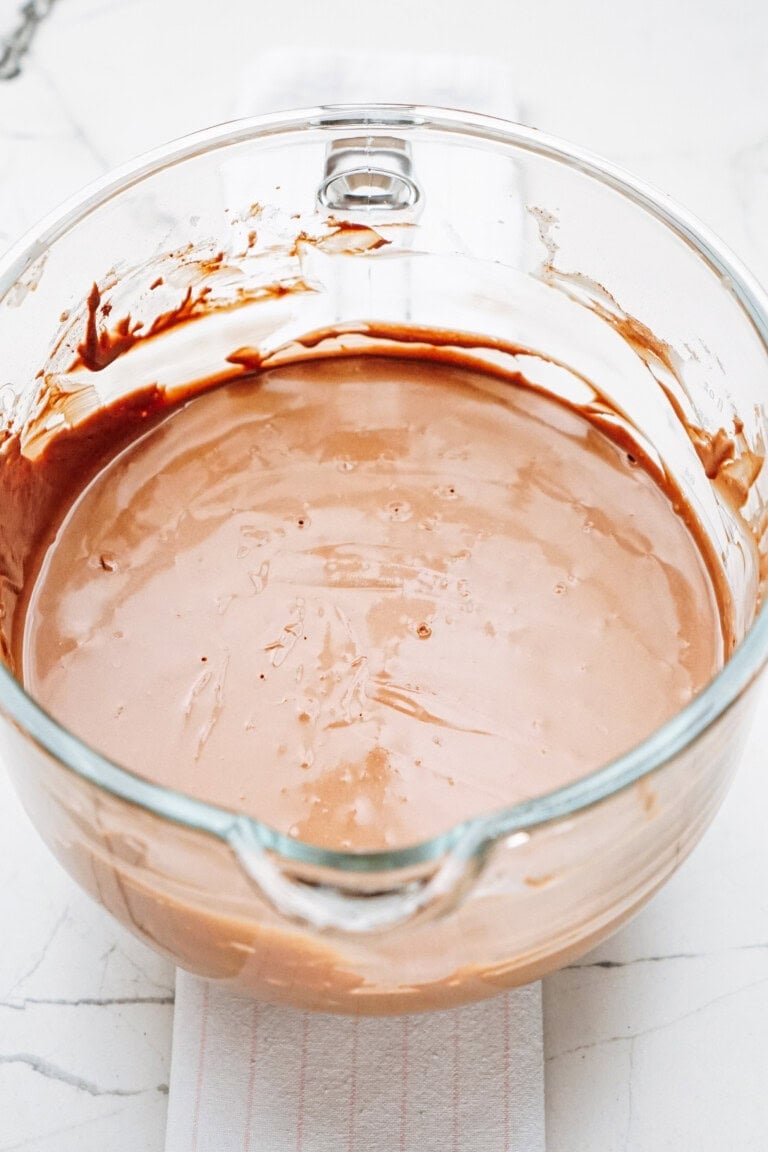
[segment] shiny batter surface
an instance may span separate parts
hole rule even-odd
[[[314,844],[346,848],[400,847],[429,837],[460,820],[539,794],[580,777],[637,743],[681,708],[722,666],[722,628],[713,585],[696,542],[664,491],[626,452],[577,413],[545,396],[474,370],[435,361],[357,356],[283,366],[206,392],[169,411],[100,470],[77,497],[44,555],[25,613],[22,662],[24,684],[57,718],[108,756],[148,778],[255,817]]]

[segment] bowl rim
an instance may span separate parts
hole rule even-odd
[[[49,755],[89,783],[162,819],[233,842],[246,823],[252,842],[288,861],[343,873],[377,873],[407,869],[463,850],[476,855],[500,839],[571,816],[637,783],[680,753],[731,707],[759,674],[768,659],[768,608],[763,606],[747,633],[723,667],[698,696],[634,748],[573,783],[528,800],[466,820],[425,841],[397,849],[366,852],[330,850],[291,837],[257,820],[148,781],[100,754],[45,712],[4,665],[0,664],[0,713]],[[397,104],[347,104],[320,106],[231,121],[189,134],[152,150],[110,171],[61,204],[0,257],[0,300],[26,270],[59,239],[99,207],[156,172],[226,146],[300,131],[375,128],[396,131],[431,129],[527,151],[566,164],[618,192],[657,219],[691,247],[733,295],[768,355],[768,296],[748,269],[711,230],[667,195],[613,163],[534,128],[475,113],[421,105]]]

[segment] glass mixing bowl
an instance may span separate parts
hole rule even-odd
[[[609,165],[532,130],[473,115],[422,107],[323,108],[225,125],[167,146],[103,179],[42,224],[0,260],[0,454],[20,435],[23,451],[34,456],[51,436],[106,401],[154,381],[167,389],[232,368],[226,357],[244,346],[275,357],[306,333],[345,326],[352,346],[366,343],[366,322],[467,334],[478,361],[519,369],[532,381],[624,428],[694,509],[733,600],[736,645],[723,670],[695,700],[637,748],[569,786],[451,828],[433,839],[392,852],[350,853],[323,850],[245,817],[155,785],[106,760],[51,718],[27,695],[9,667],[0,666],[1,753],[39,833],[78,882],[134,933],[180,965],[270,1001],[332,1011],[386,1013],[449,1007],[540,976],[590,948],[642,905],[690,851],[715,813],[733,776],[768,647],[768,615],[760,611],[768,475],[761,469],[766,429],[768,301],[750,275],[706,230],[664,197]],[[95,313],[107,353],[91,368],[72,369],[94,281],[108,310]],[[4,573],[0,623],[7,634],[18,590]]]

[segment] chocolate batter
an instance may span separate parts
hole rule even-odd
[[[59,435],[34,463],[8,455],[2,479],[26,494],[25,547],[0,539],[8,585],[23,591],[10,654],[30,693],[79,736],[140,775],[230,808],[239,809],[313,844],[349,849],[410,845],[472,816],[551,790],[588,773],[638,742],[685,705],[722,666],[727,628],[701,547],[672,500],[634,455],[575,411],[514,381],[504,382],[478,369],[427,359],[352,356],[297,363],[253,373],[173,405],[151,390],[98,413],[76,432]]]

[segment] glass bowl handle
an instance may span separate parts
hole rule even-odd
[[[317,932],[333,931],[354,934],[366,934],[390,930],[423,917],[443,914],[453,908],[473,884],[482,868],[487,851],[485,834],[471,827],[453,845],[424,875],[369,892],[362,892],[348,883],[320,882],[288,874],[281,864],[279,856],[262,843],[253,824],[246,818],[239,818],[231,825],[227,839],[243,869],[268,904],[282,916]]]
[[[401,212],[406,209],[415,209],[421,200],[422,192],[414,176],[410,146],[408,142],[399,137],[372,134],[335,140],[327,146],[323,180],[317,191],[318,204],[325,210],[345,212]]]

